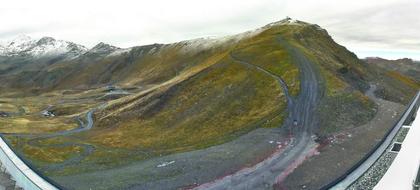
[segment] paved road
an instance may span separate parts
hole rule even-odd
[[[7,136],[30,137],[34,138],[28,141],[28,145],[39,147],[58,147],[77,146],[82,147],[83,151],[79,154],[75,156],[60,163],[54,164],[50,164],[41,169],[44,171],[58,170],[68,165],[77,164],[86,157],[90,155],[95,149],[95,147],[91,145],[73,142],[68,142],[60,144],[51,144],[47,145],[39,143],[42,140],[62,136],[68,136],[72,134],[78,133],[89,130],[93,127],[94,123],[93,118],[93,114],[96,109],[92,109],[86,113],[86,124],[79,118],[78,119],[79,123],[79,127],[74,129],[64,131],[60,131],[48,134],[2,134]]]
[[[296,99],[291,98],[288,92],[287,87],[281,78],[262,68],[246,61],[238,58],[232,54],[232,58],[236,61],[247,66],[254,67],[279,81],[286,93],[288,100],[288,105],[289,115],[285,122],[284,126],[288,126],[292,129],[293,138],[292,142],[287,146],[285,150],[274,156],[260,163],[255,167],[250,170],[241,171],[211,183],[201,185],[196,189],[210,189],[214,190],[225,189],[271,189],[273,185],[277,182],[279,176],[283,173],[288,171],[294,162],[306,156],[315,145],[311,137],[312,131],[316,126],[317,121],[313,113],[323,94],[322,80],[316,67],[304,54],[284,40],[279,37],[278,42],[287,49],[300,70],[300,81],[301,79],[300,93]],[[293,121],[295,118],[298,122],[298,127],[293,127]]]

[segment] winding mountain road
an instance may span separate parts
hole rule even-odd
[[[50,170],[58,170],[68,165],[76,164],[92,153],[95,149],[95,147],[91,145],[73,142],[68,142],[60,144],[53,144],[45,145],[40,143],[41,140],[43,140],[60,136],[68,136],[72,134],[78,133],[89,130],[93,127],[94,123],[93,118],[93,114],[96,109],[92,109],[86,113],[86,119],[87,123],[84,123],[80,118],[76,119],[79,121],[79,127],[74,129],[64,131],[60,131],[48,134],[4,134],[2,135],[21,137],[32,137],[34,138],[28,141],[29,145],[37,147],[55,147],[60,148],[70,146],[77,146],[82,147],[82,152],[79,154],[68,159],[63,162],[54,164],[50,164],[41,169],[45,171]]]
[[[79,123],[79,127],[70,130],[60,131],[55,132],[46,134],[37,134],[29,133],[31,134],[12,133],[2,133],[2,135],[8,136],[23,137],[27,137],[46,138],[51,138],[59,136],[65,136],[70,135],[75,133],[79,133],[84,131],[89,130],[92,128],[94,123],[93,118],[93,112],[96,110],[94,109],[87,112],[86,117],[87,122],[86,124],[79,118],[77,118],[77,119]]]
[[[316,127],[317,121],[313,113],[323,94],[323,89],[322,80],[316,67],[305,55],[280,37],[279,36],[278,41],[290,54],[300,70],[300,78],[301,82],[300,89],[300,94],[295,98],[290,97],[287,86],[280,77],[263,68],[238,58],[231,54],[232,59],[249,67],[253,67],[269,75],[277,80],[284,89],[288,102],[288,108],[289,114],[283,126],[291,128],[292,140],[283,151],[267,159],[250,169],[242,170],[232,175],[227,176],[214,182],[201,185],[195,189],[209,189],[213,190],[226,189],[271,189],[274,184],[278,183],[282,175],[287,174],[296,161],[306,157],[316,145],[312,138],[312,130]],[[293,120],[298,120],[298,126],[293,126]]]
[[[87,144],[78,143],[72,142],[68,142],[60,144],[54,144],[44,145],[39,143],[39,141],[60,136],[67,136],[73,134],[78,133],[89,130],[93,127],[94,123],[93,118],[93,112],[97,109],[92,109],[86,113],[86,119],[87,123],[84,123],[79,117],[78,120],[80,124],[79,127],[71,130],[55,132],[55,133],[45,135],[32,139],[28,142],[31,146],[44,147],[58,147],[58,148],[70,146],[77,146],[82,147],[82,151],[79,155],[71,157],[63,162],[54,164],[50,164],[42,168],[43,171],[59,170],[63,168],[68,165],[77,164],[92,153],[95,149],[95,147],[91,145]]]

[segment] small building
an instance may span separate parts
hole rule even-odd
[[[8,117],[9,115],[7,112],[1,111],[0,112],[0,117]]]
[[[54,117],[55,115],[55,114],[47,110],[45,110],[40,113],[45,117]]]

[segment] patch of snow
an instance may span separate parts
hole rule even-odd
[[[302,25],[307,25],[309,24],[302,21],[296,20],[289,17],[286,17],[285,19],[275,22],[269,24],[263,27],[264,28],[269,28],[274,26],[287,25],[299,25],[304,26]]]
[[[112,53],[116,51],[122,49],[118,47],[117,47],[101,42],[88,51],[90,53],[106,53],[104,54]]]
[[[238,34],[215,38],[216,37],[197,38],[197,39],[182,41],[174,45],[182,45],[182,51],[187,52],[195,52],[213,48],[218,48],[224,45],[231,45],[239,42],[239,41],[253,37],[270,28],[273,26],[286,25],[310,25],[304,22],[287,17],[287,18],[280,21],[271,23],[263,27],[252,30]]]
[[[273,141],[269,141],[270,144],[273,144],[275,142]]]
[[[30,54],[34,56],[57,55],[68,53],[73,53],[77,55],[78,54],[85,52],[87,50],[83,46],[77,45],[70,42],[60,40],[56,40],[52,38],[44,37],[37,42],[37,45],[27,50],[28,54]]]
[[[0,44],[0,56],[5,54],[6,50],[6,48]]]
[[[120,88],[115,86],[109,86],[107,87],[108,91],[103,97],[111,95],[126,95],[131,94],[131,93]]]
[[[182,45],[182,50],[184,53],[187,52],[196,52],[213,48],[217,48],[222,46],[223,45],[227,46],[230,45],[235,44],[242,40],[250,38],[259,34],[265,30],[264,28],[259,28],[254,30],[253,30],[234,35],[232,35],[221,37],[211,37],[199,38],[190,40],[182,41],[174,45]]]
[[[300,21],[293,19],[289,21],[291,22],[289,23],[298,23]]]
[[[24,35],[20,35],[18,36],[12,40],[6,43],[4,54],[7,55],[12,55],[17,54],[20,52],[24,51],[29,48],[33,46],[36,42],[37,41],[28,36]]]
[[[126,48],[124,49],[119,49],[115,51],[108,55],[109,56],[116,56],[130,52],[132,49],[133,48]]]
[[[159,168],[162,167],[165,167],[174,163],[176,162],[174,161],[170,161],[168,162],[164,162],[156,166]]]
[[[154,54],[157,50],[157,48],[156,47],[152,47],[154,48],[150,49],[148,53],[150,54]]]

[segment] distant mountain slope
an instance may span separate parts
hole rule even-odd
[[[377,84],[378,88],[375,92],[376,95],[385,99],[390,100],[396,102],[408,103],[412,97],[412,94],[416,93],[416,91],[420,89],[420,79],[419,81],[420,68],[419,64],[409,59],[391,60],[387,60],[379,58],[368,58],[364,60],[367,68],[370,72],[371,80]]]
[[[370,64],[373,64],[389,71],[394,71],[399,72],[399,73],[410,77],[418,82],[420,82],[420,62],[418,62],[408,58],[393,60],[389,60],[378,57],[369,57],[364,59],[364,61]]]

